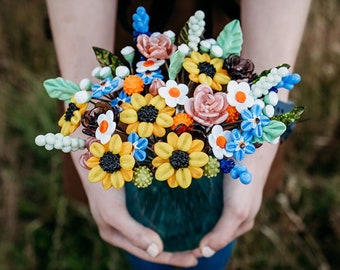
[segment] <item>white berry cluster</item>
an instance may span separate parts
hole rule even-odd
[[[263,113],[269,117],[272,117],[274,114],[274,108],[277,104],[279,99],[277,93],[273,91],[268,90],[275,86],[281,81],[283,77],[289,74],[288,67],[282,66],[278,68],[272,68],[266,76],[262,76],[257,82],[251,85],[252,94],[256,100],[255,103],[257,103],[262,107]],[[257,98],[264,96],[263,100]]]
[[[56,149],[61,150],[65,153],[71,152],[72,151],[76,151],[80,150],[85,149],[85,140],[80,138],[74,138],[69,136],[65,136],[60,133],[55,134],[51,133],[48,133],[44,135],[38,135],[35,139],[35,144],[39,146],[43,146],[48,150]]]
[[[194,15],[189,18],[188,24],[189,28],[188,33],[188,38],[189,40],[188,45],[192,51],[198,51],[198,45],[200,41],[200,38],[204,31],[205,26],[205,22],[204,19],[205,15],[203,11],[196,11]]]

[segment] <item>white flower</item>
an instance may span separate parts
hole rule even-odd
[[[107,114],[103,114],[99,115],[98,120],[97,118],[98,127],[96,130],[95,136],[102,144],[106,144],[111,138],[111,136],[114,132],[116,127],[116,122],[114,122],[114,116],[112,111],[110,110],[109,110],[105,113]]]
[[[223,130],[222,126],[218,125],[215,125],[212,129],[211,133],[209,134],[208,139],[210,145],[213,151],[215,157],[220,160],[225,156],[226,157],[230,157],[234,154],[233,153],[227,152],[225,147],[227,143],[230,139],[231,133],[229,130]]]
[[[177,82],[173,80],[169,80],[165,83],[167,84],[163,87],[160,87],[158,92],[160,96],[164,98],[167,105],[171,107],[176,107],[177,104],[183,105],[187,102],[188,98],[187,96],[188,90],[188,89],[187,85],[183,84],[177,84]]]
[[[158,60],[154,58],[150,58],[145,61],[139,61],[136,65],[136,72],[141,73],[143,73],[147,71],[154,71],[158,69],[159,69],[160,66],[164,64],[165,60],[164,59],[160,59]]]
[[[236,107],[236,110],[241,113],[244,109],[250,108],[254,103],[254,99],[253,98],[250,94],[250,87],[248,83],[244,82],[237,83],[237,82],[232,80],[228,83],[227,90],[228,91],[227,96],[227,100],[230,105]]]

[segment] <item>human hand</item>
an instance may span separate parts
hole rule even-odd
[[[106,191],[99,183],[89,183],[86,179],[84,185],[87,195],[91,212],[94,219],[98,227],[99,233],[102,239],[112,245],[121,248],[134,255],[142,259],[152,262],[177,266],[182,267],[189,267],[197,264],[197,259],[190,251],[173,253],[169,252],[164,252],[162,241],[157,233],[135,221],[129,214],[125,205],[125,193],[123,189],[118,191],[112,188]]]
[[[224,207],[221,217],[216,225],[211,232],[204,236],[200,243],[199,248],[192,253],[197,256],[210,257],[217,251],[224,247],[235,239],[247,232],[253,228],[256,216],[261,206],[264,185],[266,181],[272,161],[276,155],[277,145],[273,145],[265,144],[256,153],[247,157],[243,163],[253,175],[253,179],[251,183],[247,185],[240,183],[240,181],[232,179],[228,176],[224,178]]]

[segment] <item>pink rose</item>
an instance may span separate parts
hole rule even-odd
[[[176,49],[176,45],[172,44],[170,38],[163,34],[154,35],[150,36],[150,37],[144,34],[142,34],[138,36],[137,41],[137,47],[141,54],[147,58],[168,59],[174,53]]]
[[[226,110],[228,106],[227,98],[227,94],[223,92],[218,92],[214,94],[212,89],[208,85],[202,84],[197,86],[195,90],[193,95],[184,106],[186,113],[190,116],[197,122],[205,126],[210,126],[224,122],[227,118],[228,114]]]

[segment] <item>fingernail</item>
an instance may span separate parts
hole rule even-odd
[[[158,246],[154,243],[151,243],[148,247],[146,251],[151,257],[155,257],[159,254],[159,250]]]
[[[208,246],[204,246],[201,251],[203,256],[204,257],[208,258],[214,255],[215,253],[216,252],[209,247]]]

